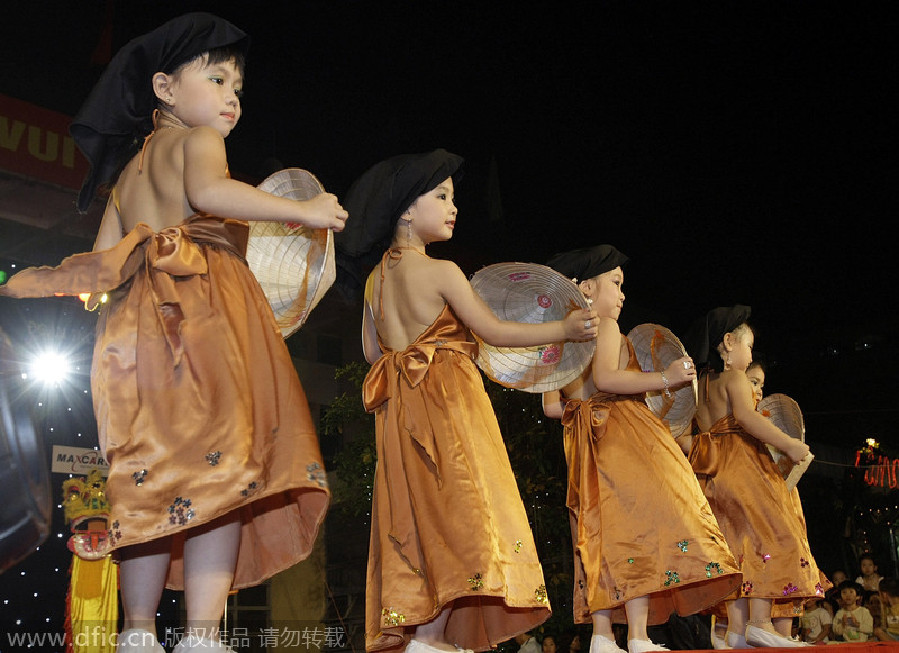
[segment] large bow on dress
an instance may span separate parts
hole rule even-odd
[[[744,433],[732,414],[728,414],[713,424],[709,431],[702,432],[694,436],[688,458],[691,466],[696,474],[701,474],[709,476],[714,476],[718,470],[720,463],[720,443],[722,437],[737,435]]]
[[[184,320],[175,278],[207,273],[207,261],[199,244],[211,244],[228,250],[242,257],[245,251],[247,226],[242,222],[195,215],[177,226],[164,229],[157,233],[144,223],[139,224],[114,246],[105,250],[76,254],[67,258],[57,267],[38,267],[26,269],[16,275],[0,288],[0,294],[15,297],[46,297],[108,292],[118,288],[137,274],[144,274],[153,297],[157,316],[176,366],[180,363],[183,352],[180,336],[180,324]]]
[[[566,402],[561,421],[565,428],[564,441],[565,452],[568,466],[568,484],[566,504],[574,514],[579,514],[583,503],[599,503],[599,491],[595,474],[588,471],[598,467],[595,451],[595,446],[604,434],[610,410],[610,405],[606,395],[598,394],[584,400],[571,399]]]
[[[386,484],[390,517],[390,537],[401,546],[405,546],[414,532],[414,519],[412,503],[412,489],[408,484],[401,438],[410,437],[427,457],[437,485],[441,484],[439,451],[436,445],[437,434],[451,431],[453,426],[451,422],[453,397],[438,384],[421,384],[435,360],[438,350],[458,353],[462,356],[439,357],[436,361],[440,364],[473,366],[472,359],[477,353],[477,346],[474,342],[432,339],[422,342],[416,342],[400,352],[386,351],[368,373],[363,386],[363,404],[368,412],[375,412],[379,420],[383,420],[378,451],[378,464],[385,466],[382,471],[390,482]],[[400,479],[407,480],[399,486]]]

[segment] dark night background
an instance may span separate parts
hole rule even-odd
[[[279,165],[309,168],[338,196],[369,165],[392,154],[443,147],[467,157],[467,174],[457,192],[461,218],[453,242],[434,248],[434,254],[453,258],[470,274],[482,265],[505,260],[543,261],[556,251],[609,241],[630,255],[623,327],[653,318],[682,335],[693,319],[715,305],[742,303],[753,305],[758,354],[778,362],[769,384],[795,396],[806,411],[891,409],[895,363],[891,219],[896,215],[897,9],[894,3],[802,2],[642,2],[566,3],[325,1],[255,3],[131,2],[112,6],[111,49],[188,9],[214,9],[252,36],[242,121],[228,142],[231,169],[259,180]],[[90,62],[107,22],[104,2],[37,3],[28,15],[6,20],[0,52],[0,91],[73,116],[102,68]],[[810,435],[823,436],[824,423]]]
[[[609,241],[629,255],[621,330],[652,320],[682,335],[694,319],[716,305],[751,304],[758,356],[770,364],[766,391],[790,394],[804,410],[809,442],[855,449],[872,436],[896,454],[897,318],[894,266],[899,95],[897,88],[899,8],[894,2],[530,2],[300,0],[289,2],[35,2],[13,16],[5,8],[0,43],[0,92],[73,116],[103,67],[91,60],[108,26],[112,50],[175,15],[197,9],[218,12],[251,35],[242,121],[228,140],[230,168],[255,181],[284,166],[310,169],[338,197],[369,165],[394,154],[444,147],[467,158],[465,178],[457,188],[458,222],[453,241],[433,247],[432,255],[454,259],[469,275],[485,264],[513,260],[542,262],[557,251]]]

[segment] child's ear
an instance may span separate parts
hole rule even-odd
[[[729,332],[724,335],[723,342],[722,340],[725,350],[729,352],[733,350],[736,338],[732,332]]]
[[[173,80],[172,76],[162,72],[156,72],[152,78],[152,84],[154,93],[158,99],[168,105],[172,105],[174,101],[172,93]]]
[[[595,289],[595,283],[593,277],[579,282],[578,286],[582,293],[586,297],[591,297]]]

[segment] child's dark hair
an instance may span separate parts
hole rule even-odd
[[[882,579],[879,584],[879,591],[891,597],[895,598],[899,597],[899,579],[888,577]]]
[[[869,553],[864,553],[858,558],[859,564],[864,560],[870,560],[876,566],[877,564],[873,554]]]
[[[767,364],[762,360],[757,359],[753,359],[747,368],[747,371],[752,368],[755,367],[759,368],[763,373],[767,373]]]
[[[191,59],[180,64],[176,67],[174,71],[162,71],[170,74],[200,59],[205,59],[205,66],[211,66],[217,64],[233,61],[236,68],[243,76],[246,63],[246,49],[244,43],[240,42],[211,49],[205,52],[199,54]]]
[[[858,583],[852,580],[847,579],[839,584],[837,587],[838,591],[841,592],[845,589],[851,589],[856,592],[857,596],[861,597],[863,592],[862,586]]]

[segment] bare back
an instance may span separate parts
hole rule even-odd
[[[370,302],[366,306],[366,310],[371,310],[375,327],[384,346],[394,351],[402,351],[419,337],[439,316],[447,303],[438,290],[437,280],[440,274],[445,274],[448,266],[454,266],[451,262],[432,259],[414,250],[401,250],[400,259],[388,257],[384,263],[376,266],[372,273],[372,290]],[[384,272],[383,286],[381,279],[382,268]]]
[[[706,431],[716,422],[732,412],[732,408],[726,390],[728,375],[740,374],[735,371],[726,371],[721,373],[715,372],[708,372],[702,375],[699,380],[698,405],[696,413],[696,420],[701,430]]]
[[[116,185],[116,193],[122,228],[127,233],[139,223],[145,223],[156,231],[179,224],[195,212],[188,202],[184,186],[184,142],[190,133],[189,129],[163,128],[158,129],[144,146],[142,166],[139,171],[141,152],[126,165]]]

